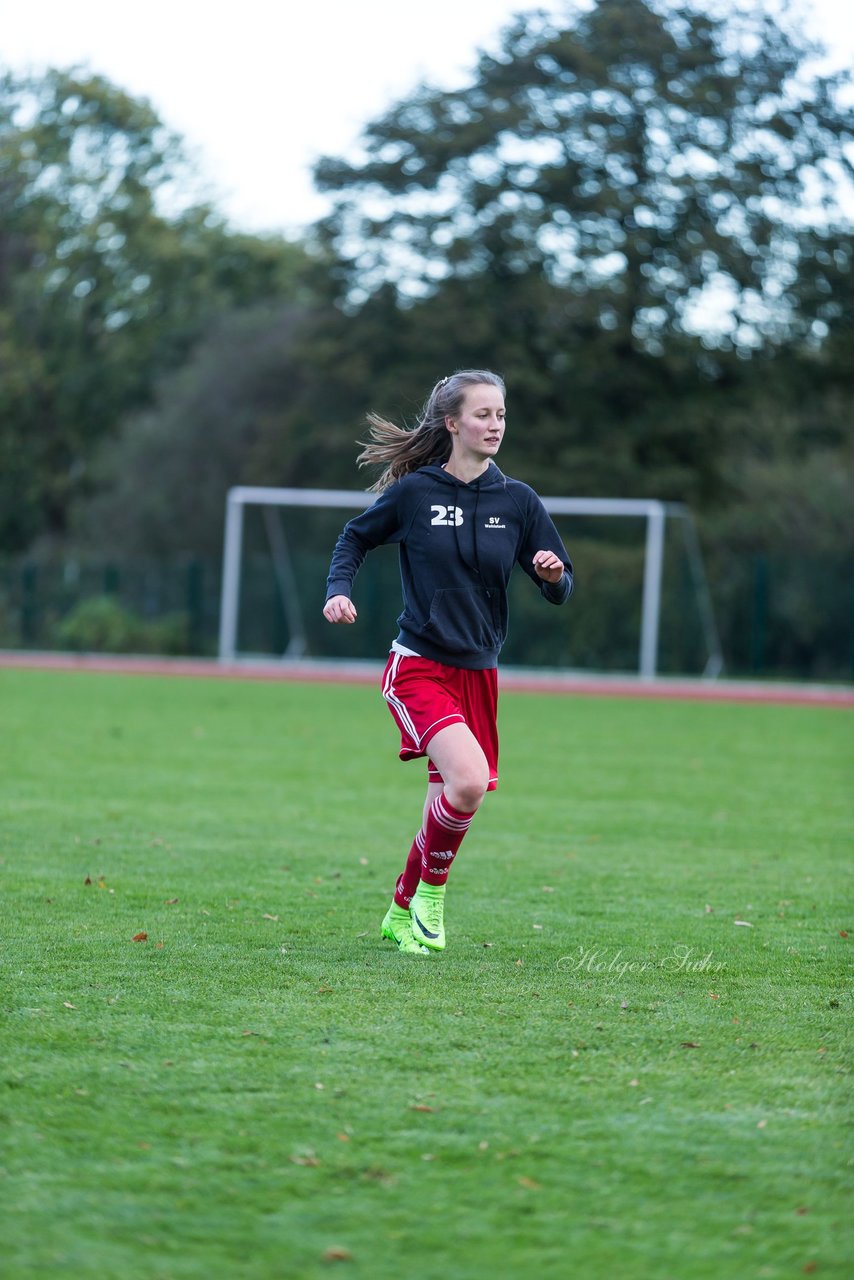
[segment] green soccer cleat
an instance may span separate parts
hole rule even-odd
[[[381,925],[381,936],[395,942],[399,950],[405,954],[418,955],[429,955],[427,948],[419,943],[414,937],[411,917],[409,911],[393,902],[390,907]]]
[[[410,911],[414,940],[433,950],[443,950],[446,944],[443,917],[444,913],[445,885],[436,886],[420,881],[411,902]]]

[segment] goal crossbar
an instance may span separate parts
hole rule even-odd
[[[717,677],[723,668],[721,649],[693,521],[689,509],[683,505],[650,499],[543,497],[542,502],[551,515],[638,517],[646,521],[645,549],[638,670],[643,679],[653,679],[657,674],[664,550],[665,522],[668,516],[684,521],[685,542],[699,598],[708,656],[704,674]],[[232,664],[237,658],[237,635],[244,508],[248,505],[271,507],[309,507],[363,510],[376,500],[377,495],[362,491],[330,489],[235,486],[227,494],[219,636],[219,661]]]

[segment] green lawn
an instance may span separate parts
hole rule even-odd
[[[502,785],[478,816],[450,878],[447,952],[424,959],[402,957],[378,938],[378,926],[421,810],[423,766],[397,762],[394,726],[376,691],[362,687],[0,671],[0,872],[3,888],[0,1199],[4,1277],[349,1277],[368,1280],[557,1277],[677,1280],[851,1275],[850,1184],[847,963],[853,917],[845,886],[852,819],[852,715],[836,709],[502,695]]]

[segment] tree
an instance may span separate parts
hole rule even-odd
[[[298,308],[265,304],[222,314],[197,343],[186,360],[159,380],[150,405],[125,417],[120,431],[101,446],[93,462],[95,493],[72,508],[71,533],[78,548],[96,552],[107,546],[118,556],[165,558],[183,554],[220,556],[226,493],[232,484],[288,483],[292,475],[269,467],[270,441],[279,437],[283,409],[290,401],[293,374],[290,354],[301,313]],[[316,439],[307,445],[316,452]]]
[[[357,303],[388,278],[409,298],[435,294],[448,279],[476,281],[541,274],[550,285],[589,300],[589,320],[636,346],[660,354],[665,336],[698,330],[697,309],[711,293],[722,298],[728,312],[716,345],[754,348],[799,324],[798,269],[817,237],[832,245],[845,221],[839,201],[841,185],[852,195],[852,166],[844,147],[852,139],[854,113],[840,104],[838,90],[851,78],[810,76],[806,65],[814,49],[760,11],[724,20],[687,7],[661,13],[650,0],[600,0],[590,11],[576,11],[560,30],[544,15],[519,17],[505,32],[499,54],[481,56],[473,83],[453,92],[423,88],[366,128],[362,163],[324,158],[315,169],[319,186],[340,196],[323,232],[343,258],[343,290]],[[835,268],[813,252],[809,257],[814,289]],[[841,250],[850,265],[851,244]]]
[[[41,534],[62,536],[73,497],[86,490],[88,462],[97,444],[111,434],[126,411],[147,401],[157,373],[176,364],[211,319],[225,308],[293,290],[303,262],[302,250],[283,241],[233,234],[207,204],[193,200],[193,179],[177,139],[167,132],[152,109],[100,77],[53,70],[37,81],[0,78],[0,542],[7,550],[23,549]]]
[[[534,482],[577,492],[645,493],[707,505],[722,498],[726,484],[727,422],[741,422],[741,411],[783,343],[818,341],[834,319],[839,276],[851,276],[852,254],[839,197],[852,172],[844,147],[851,136],[852,112],[840,105],[841,76],[823,79],[809,74],[810,45],[760,12],[723,21],[691,8],[661,11],[649,0],[602,0],[588,11],[571,10],[564,26],[528,14],[507,27],[498,54],[481,56],[473,82],[454,92],[423,87],[366,128],[359,162],[325,158],[316,169],[319,186],[337,196],[333,211],[319,228],[321,243],[339,260],[333,279],[341,307],[368,325],[390,286],[419,338],[409,362],[438,376],[453,362],[501,367],[512,387],[511,424],[503,456]],[[514,419],[526,424],[521,437],[512,430]]]

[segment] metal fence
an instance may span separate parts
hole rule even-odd
[[[214,656],[217,652],[221,581],[221,562],[196,558],[165,561],[98,558],[40,562],[30,559],[0,559],[0,647],[9,649],[155,652]],[[709,566],[711,588],[728,676],[838,680],[854,679],[854,573],[846,559],[793,559],[753,555]],[[643,548],[628,542],[604,541],[577,527],[570,542],[577,573],[576,593],[567,606],[557,610],[544,604],[523,574],[514,574],[510,596],[510,633],[501,661],[518,666],[618,672],[636,670],[643,574]],[[358,578],[359,624],[354,627],[330,627],[320,616],[331,544],[312,539],[295,549],[291,565],[299,594],[307,657],[381,659],[394,635],[401,600],[395,549],[382,547],[369,557]],[[689,565],[671,537],[665,551],[658,667],[663,674],[700,674],[705,660],[704,637]],[[284,655],[292,638],[268,551],[249,538],[241,583],[239,651],[245,654]]]

